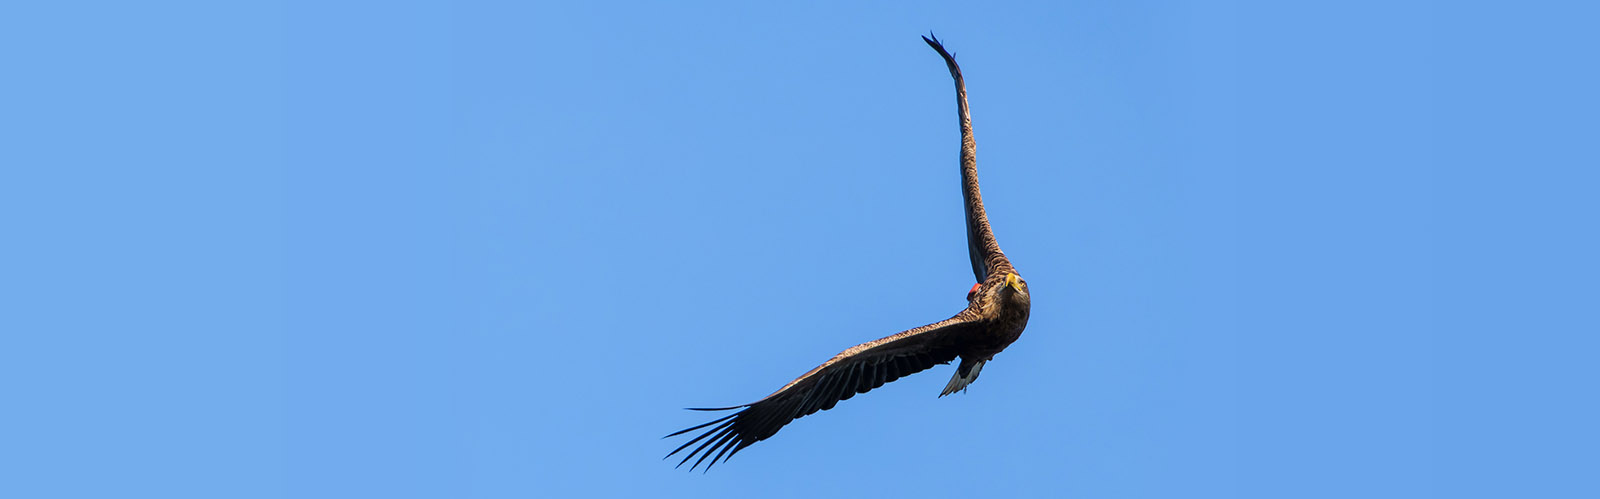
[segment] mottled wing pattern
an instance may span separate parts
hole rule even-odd
[[[975,147],[965,86],[961,71],[953,57],[936,37],[923,37],[924,41],[937,51],[946,63],[956,88],[961,141],[960,160],[969,256],[977,282],[985,282],[988,275],[1009,269],[1010,265],[1000,248],[990,226],[983,204],[976,172]]]
[[[979,327],[974,313],[969,309],[949,319],[909,330],[849,348],[759,401],[735,407],[695,409],[704,411],[739,410],[721,418],[668,435],[670,437],[709,427],[706,431],[668,454],[668,458],[699,442],[679,463],[679,467],[699,455],[690,469],[697,467],[711,457],[707,470],[719,460],[725,461],[744,448],[772,436],[791,421],[816,412],[833,408],[838,402],[938,364],[948,363],[957,357],[956,340]]]

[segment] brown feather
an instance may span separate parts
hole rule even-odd
[[[674,436],[711,427],[667,455],[672,456],[699,442],[678,464],[679,468],[695,458],[691,471],[705,463],[706,470],[751,445],[772,436],[793,420],[834,407],[837,403],[914,373],[961,358],[962,364],[940,397],[962,389],[977,378],[977,369],[1017,339],[1027,323],[1031,301],[1027,289],[997,244],[984,209],[976,175],[975,150],[964,84],[959,66],[936,38],[923,37],[944,59],[955,81],[962,143],[960,156],[969,256],[978,284],[969,294],[967,308],[950,319],[905,331],[847,349],[756,402],[738,406],[699,410],[738,410],[734,413],[669,435]]]
[[[969,255],[977,282],[985,282],[988,276],[1010,271],[1010,263],[1001,250],[993,233],[983,204],[977,176],[976,161],[976,149],[963,75],[956,61],[937,38],[930,36],[923,38],[926,43],[937,51],[946,63],[956,87],[959,125],[961,136],[960,162]]]
[[[849,348],[759,401],[743,406],[720,408],[724,410],[742,409],[736,413],[717,420],[668,435],[675,436],[728,420],[724,424],[716,426],[670,453],[667,458],[702,440],[706,441],[685,456],[679,467],[698,454],[722,453],[731,447],[741,448],[770,437],[789,422],[819,411],[831,409],[840,401],[880,386],[862,382],[865,370],[870,366],[882,366],[887,376],[897,379],[939,364],[949,363],[959,356],[959,339],[974,333],[979,327],[975,314],[969,309],[949,319],[909,330]],[[690,470],[701,465],[698,459]]]

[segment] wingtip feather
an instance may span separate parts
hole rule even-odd
[[[740,409],[749,407],[752,404],[743,404],[739,405],[726,407],[708,408],[685,408],[685,410],[700,411],[719,411]]]

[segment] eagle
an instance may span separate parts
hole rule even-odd
[[[738,411],[720,418],[667,435],[671,437],[711,427],[664,457],[669,458],[699,442],[676,466],[680,467],[697,456],[691,471],[710,458],[705,470],[755,443],[770,438],[789,422],[835,406],[839,402],[939,364],[961,360],[939,397],[966,390],[978,377],[985,364],[1019,338],[1028,321],[1031,301],[1028,286],[999,247],[986,215],[976,174],[975,148],[962,72],[956,62],[938,39],[930,34],[922,39],[941,56],[954,80],[961,137],[960,162],[969,258],[977,282],[967,294],[968,306],[953,317],[851,347],[756,402],[729,407],[689,409],[699,411]]]

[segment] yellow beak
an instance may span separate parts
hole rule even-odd
[[[1008,273],[1006,277],[1006,284],[1010,287],[1019,292],[1023,291],[1022,288],[1022,284],[1020,278],[1016,274],[1012,273]]]

